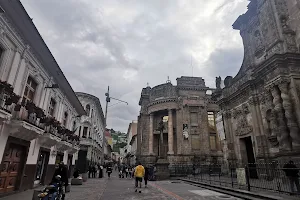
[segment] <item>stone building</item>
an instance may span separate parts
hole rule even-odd
[[[0,196],[14,193],[16,191],[22,191],[43,184],[47,184],[51,181],[55,169],[55,165],[63,161],[69,169],[70,174],[77,158],[77,153],[79,149],[79,138],[75,128],[78,123],[78,116],[86,114],[78,99],[57,63],[36,28],[20,1],[0,1],[0,120]]]
[[[78,160],[77,165],[78,169],[82,172],[87,172],[89,164],[90,165],[104,164],[104,151],[103,147],[104,139],[105,121],[103,112],[99,98],[87,93],[79,92],[75,92],[82,105],[85,109],[86,115],[81,116],[80,125],[78,128],[79,135],[81,139],[80,142],[80,150],[78,156]]]
[[[181,77],[177,79],[177,85],[173,85],[170,81],[164,84],[158,85],[152,88],[148,86],[142,89],[139,105],[141,106],[140,114],[138,118],[137,139],[137,159],[147,165],[165,163],[166,166],[181,163],[186,163],[190,164],[197,158],[204,162],[207,161],[218,161],[222,156],[220,145],[215,125],[215,113],[219,110],[216,102],[211,99],[211,95],[206,92],[211,89],[205,85],[205,81],[200,77]]]
[[[241,67],[238,73],[234,78],[228,76],[224,81],[225,87],[221,92],[219,91],[213,95],[217,98],[224,117],[226,139],[228,146],[229,158],[238,160],[241,163],[265,162],[272,160],[286,161],[288,159],[300,160],[300,133],[299,129],[300,123],[300,56],[299,52],[300,38],[300,32],[299,28],[300,22],[300,0],[252,0],[248,6],[248,11],[237,19],[233,24],[233,28],[240,31],[244,46],[244,59]]]

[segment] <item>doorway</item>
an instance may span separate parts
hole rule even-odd
[[[41,151],[39,157],[38,157],[36,173],[35,180],[35,184],[39,184],[44,182],[43,181],[45,174],[46,170],[49,160],[49,152],[45,151]]]
[[[11,192],[17,189],[17,185],[20,180],[21,175],[21,171],[24,166],[25,162],[25,153],[26,148],[23,146],[12,143],[8,143],[8,145],[4,153],[1,165],[0,182],[0,194],[2,193],[6,193]]]
[[[63,163],[63,159],[64,155],[60,153],[57,153],[56,159],[55,163],[56,165],[61,163],[62,161]]]
[[[254,154],[252,141],[251,136],[249,136],[240,139],[241,145],[241,150],[242,160],[249,168],[249,172],[250,178],[258,178],[255,161],[255,157]]]
[[[73,169],[72,168],[72,164],[73,156],[72,155],[68,155],[67,165],[68,171],[68,176],[70,179]]]

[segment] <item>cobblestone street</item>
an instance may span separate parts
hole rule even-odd
[[[67,200],[84,200],[82,199],[91,200],[120,200],[118,199],[127,200],[143,199],[148,200],[149,199],[164,200],[198,200],[223,199],[233,199],[237,200],[237,198],[232,197],[208,190],[202,189],[198,187],[193,186],[179,182],[166,181],[150,182],[147,188],[142,188],[142,193],[135,193],[134,183],[134,179],[119,179],[115,172],[109,180],[107,177],[100,179],[89,179],[84,185],[80,186],[72,186],[71,192],[67,194]]]

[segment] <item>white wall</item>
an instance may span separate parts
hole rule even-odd
[[[3,125],[0,125],[0,161],[2,161],[4,151],[5,151],[6,144],[8,137],[8,133],[4,131],[4,129]]]
[[[40,145],[37,139],[33,140],[32,139],[30,146],[28,154],[28,156],[26,164],[36,164],[37,162],[38,157],[40,148]]]

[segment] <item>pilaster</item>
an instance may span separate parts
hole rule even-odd
[[[173,155],[174,153],[173,146],[174,142],[173,135],[173,116],[172,109],[169,109],[168,112],[168,153],[169,155]]]
[[[270,89],[273,99],[274,109],[277,116],[277,120],[279,127],[279,132],[280,134],[278,136],[279,145],[280,149],[285,150],[291,150],[291,144],[289,140],[289,134],[287,130],[287,127],[284,120],[284,116],[283,109],[282,105],[279,91],[277,87],[276,86],[272,86]]]
[[[149,155],[153,155],[153,113],[150,114],[149,127]]]
[[[278,85],[281,93],[282,103],[284,109],[285,117],[287,121],[287,125],[290,131],[290,136],[292,140],[292,146],[295,147],[300,147],[300,140],[299,129],[297,124],[295,120],[293,115],[292,108],[291,100],[288,94],[288,82],[283,82]]]

